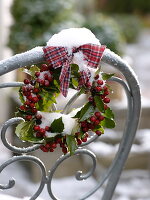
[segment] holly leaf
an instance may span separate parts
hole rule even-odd
[[[38,94],[42,96],[42,98],[36,105],[38,110],[40,111],[47,112],[54,102],[55,104],[56,102],[55,94],[50,92],[48,92],[43,89],[42,90],[42,91]]]
[[[108,107],[105,111],[105,113],[103,115],[108,118],[110,119],[114,119],[114,115],[113,111],[109,108]]]
[[[76,149],[77,149],[77,145],[75,137],[72,135],[66,135],[66,140],[68,148],[70,152],[70,155],[73,155],[74,154]]]
[[[54,120],[51,125],[51,132],[56,133],[62,133],[64,129],[64,124],[62,120],[62,117],[59,118]]]
[[[94,132],[98,130],[101,131],[102,134],[104,134],[104,129],[101,125],[97,125],[93,130]]]
[[[16,134],[21,140],[30,142],[35,143],[40,143],[43,141],[39,138],[36,138],[34,135],[33,127],[34,125],[34,121],[32,120],[28,122],[27,121],[25,122],[21,122],[21,123],[17,125],[15,132]]]
[[[87,119],[93,115],[94,111],[95,110],[93,105],[89,102],[80,110],[81,112],[79,117],[81,122],[82,121],[83,121]]]
[[[79,84],[77,79],[76,78],[72,78],[71,81],[72,84],[74,88],[77,88]]]
[[[106,73],[102,73],[102,76],[103,80],[107,80],[111,78],[113,75],[114,77],[114,72],[113,74],[109,73],[110,74]]]
[[[22,71],[26,73],[27,74],[28,74],[33,77],[35,77],[35,72],[40,71],[39,67],[35,66],[37,65],[33,65],[29,68],[23,68],[23,70]]]
[[[114,128],[116,124],[115,123],[113,119],[106,118],[101,122],[101,126],[108,128]]]
[[[101,98],[99,97],[101,96],[95,95],[94,98],[96,106],[99,110],[99,111],[104,112],[104,104]]]
[[[24,104],[25,100],[24,101],[24,97],[22,93],[21,89],[19,89],[19,98],[22,104]]]
[[[71,76],[76,77],[76,78],[80,76],[79,73],[79,66],[76,64],[72,64],[70,65],[71,67]]]

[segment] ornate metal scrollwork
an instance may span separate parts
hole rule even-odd
[[[111,81],[115,81],[122,85],[126,93],[128,102],[128,110],[126,120],[126,124],[124,129],[124,133],[120,144],[119,149],[111,165],[104,176],[100,178],[100,180],[95,187],[88,192],[85,196],[81,198],[82,200],[88,198],[98,190],[103,184],[107,179],[107,184],[103,194],[102,200],[109,200],[111,199],[120,176],[122,170],[129,153],[130,149],[132,145],[139,121],[141,105],[140,90],[138,82],[136,76],[129,65],[126,63],[118,56],[109,50],[107,48],[103,55],[102,61],[112,66],[121,72],[125,78],[126,82],[118,78],[112,78]],[[21,148],[15,147],[8,143],[6,138],[6,134],[7,128],[13,124],[16,124],[23,120],[22,118],[13,118],[4,123],[1,133],[1,139],[6,148],[21,155],[15,156],[10,159],[0,166],[0,172],[9,165],[15,162],[20,161],[28,161],[33,162],[38,165],[41,170],[41,180],[40,185],[38,189],[34,195],[29,200],[34,200],[39,196],[43,189],[46,183],[48,192],[52,199],[56,200],[58,199],[53,193],[51,187],[51,182],[56,169],[62,162],[70,157],[69,153],[60,157],[53,166],[46,176],[46,170],[43,162],[39,159],[33,156],[25,155],[39,148],[39,145],[34,145],[30,147],[25,148]],[[31,50],[22,54],[19,54],[8,59],[0,61],[0,76],[8,72],[23,66],[28,65],[35,64],[44,61],[42,50],[42,46]],[[84,155],[88,155],[92,160],[93,165],[88,173],[83,175],[82,172],[77,172],[76,177],[77,180],[81,180],[86,179],[91,176],[96,166],[96,159],[94,154],[90,151],[82,148],[82,147],[87,145],[96,140],[98,136],[93,136],[76,151],[74,156],[80,154]],[[69,111],[70,105],[78,98],[79,94],[77,92],[68,103],[65,107],[63,112],[66,113]],[[5,189],[12,188],[15,184],[14,179],[11,179],[7,185],[0,185],[0,189]],[[17,87],[23,84],[21,83],[8,83],[6,84],[0,84],[0,88],[9,87]]]

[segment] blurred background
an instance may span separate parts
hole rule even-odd
[[[18,53],[24,52],[37,46],[44,46],[50,37],[54,34],[65,28],[78,27],[85,27],[90,29],[96,36],[100,40],[101,44],[105,44],[108,48],[119,55],[130,64],[137,75],[140,84],[142,97],[142,113],[139,128],[129,157],[113,198],[115,200],[150,200],[150,147],[149,143],[150,139],[150,100],[150,92],[149,88],[150,80],[149,76],[150,64],[150,0],[128,0],[124,1],[116,0],[58,0],[6,0],[0,0],[0,60],[7,58]],[[54,182],[54,190],[58,194],[64,196],[65,200],[70,199],[74,199],[95,185],[99,175],[104,173],[111,163],[118,148],[118,145],[121,138],[126,114],[126,99],[123,89],[117,84],[111,84],[114,92],[111,96],[112,101],[111,106],[115,114],[117,125],[115,130],[107,130],[97,143],[89,145],[88,148],[96,154],[99,166],[94,175],[88,182],[83,183],[71,180],[77,170],[85,170],[85,167],[90,167],[90,161],[86,158],[80,157],[71,159],[61,166],[56,174]],[[2,192],[0,194],[15,196],[19,198],[32,195],[34,190],[37,186],[40,179],[39,169],[35,166],[28,163],[21,165],[18,163],[7,168],[1,177],[0,184],[3,181],[7,183],[12,172],[17,180],[15,189]],[[8,87],[7,89],[1,89],[0,98],[1,107],[0,118],[0,125],[14,115],[14,112],[18,104],[17,91]],[[41,158],[46,165],[48,169],[52,166],[54,162],[61,154],[59,148],[54,154],[44,154],[37,150],[34,155]],[[19,70],[0,77],[0,82],[22,81],[25,75]],[[10,157],[11,153],[1,143],[0,148],[2,154],[0,154],[0,163],[2,163]],[[117,76],[122,77],[119,73],[109,66],[101,66],[104,71],[114,72]],[[22,145],[15,136],[8,134],[11,142],[16,145]],[[101,190],[94,195],[95,196],[88,198],[92,200],[100,199]],[[43,192],[41,197],[45,200],[49,199],[47,192]],[[63,191],[66,187],[70,188],[67,193]],[[24,188],[25,183],[28,187]],[[13,132],[9,129],[9,133]],[[65,188],[61,186],[65,184]],[[74,192],[78,189],[78,193]]]

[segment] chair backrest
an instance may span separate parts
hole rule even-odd
[[[79,199],[85,199],[89,197],[95,193],[103,184],[107,179],[107,183],[103,195],[102,200],[110,200],[112,197],[116,186],[120,176],[122,170],[126,161],[132,145],[135,136],[139,121],[140,116],[141,104],[140,90],[136,75],[128,64],[117,55],[110,51],[111,50],[106,49],[102,58],[102,62],[106,63],[119,70],[124,77],[124,80],[117,78],[110,79],[117,82],[122,85],[126,93],[128,104],[127,111],[126,124],[124,129],[124,133],[121,140],[118,151],[111,165],[107,171],[103,178],[101,178],[96,187],[95,187],[83,197]],[[23,119],[19,118],[13,118],[5,122],[2,128],[1,134],[1,138],[4,145],[10,150],[21,155],[13,157],[0,166],[0,172],[6,167],[12,163],[18,161],[28,161],[36,163],[41,170],[41,181],[40,185],[38,189],[35,193],[30,199],[35,199],[39,196],[43,189],[46,183],[49,194],[53,200],[58,198],[53,194],[51,187],[51,182],[55,171],[62,161],[70,157],[69,153],[60,157],[53,166],[47,177],[46,174],[46,170],[43,162],[39,159],[33,156],[25,154],[31,152],[39,148],[39,145],[34,145],[30,147],[24,148],[19,148],[15,147],[8,143],[6,138],[6,134],[7,128],[13,124],[19,123]],[[2,75],[19,68],[22,67],[33,64],[36,64],[44,61],[44,57],[42,47],[37,47],[25,53],[15,55],[8,59],[0,61],[0,75]],[[96,166],[96,162],[95,155],[90,151],[82,147],[94,141],[98,137],[94,136],[87,141],[80,149],[76,150],[75,154],[87,154],[93,160],[93,165],[91,169],[88,173],[84,175],[80,172],[77,172],[76,176],[77,180],[81,180],[86,179],[91,176]],[[18,87],[22,85],[22,83],[4,83],[0,84],[0,88],[9,87]],[[77,99],[78,95],[76,93],[72,98],[65,107],[64,112],[67,112],[73,102]],[[15,182],[12,178],[7,185],[0,185],[0,189],[6,189],[14,187]]]

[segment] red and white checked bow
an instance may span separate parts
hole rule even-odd
[[[59,76],[60,84],[60,89],[62,94],[66,97],[67,95],[70,81],[71,71],[70,65],[72,62],[74,54],[80,51],[82,51],[82,52],[84,56],[84,59],[86,62],[88,64],[86,65],[96,69],[99,64],[102,57],[104,51],[106,47],[94,44],[92,44],[88,43],[90,44],[85,44],[78,47],[73,47],[71,55],[68,51],[66,47],[57,46],[59,47],[49,46],[43,47],[44,55],[47,62],[52,65],[54,69],[61,67],[62,67],[60,77]],[[82,80],[82,85],[88,82],[89,79],[91,75],[91,74],[87,67],[87,70],[81,72],[81,76],[80,80]]]

